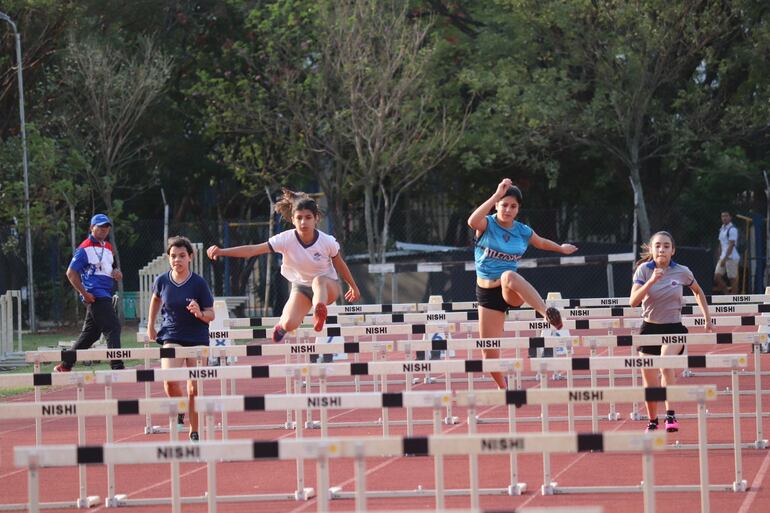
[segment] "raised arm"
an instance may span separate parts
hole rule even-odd
[[[643,284],[635,282],[632,286],[629,303],[631,307],[636,307],[640,305],[654,283],[661,279],[665,271],[660,268],[655,268],[655,269],[649,279]]]
[[[477,208],[470,216],[467,222],[469,226],[477,232],[477,235],[484,232],[487,227],[487,222],[486,217],[490,211],[500,199],[502,199],[507,190],[513,185],[511,180],[509,178],[505,178],[498,185],[495,193]]]
[[[565,243],[560,245],[548,239],[541,237],[534,232],[533,232],[529,242],[532,246],[538,249],[555,252],[567,255],[569,255],[577,251],[577,247],[571,244]]]
[[[224,257],[247,258],[264,254],[271,252],[270,246],[266,242],[254,245],[248,245],[226,248],[221,248],[215,245],[212,246],[207,249],[207,254],[210,259],[215,260],[219,257]]]

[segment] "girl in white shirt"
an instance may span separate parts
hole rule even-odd
[[[335,238],[317,229],[320,213],[316,202],[306,194],[294,192],[284,188],[282,198],[275,204],[275,210],[296,227],[278,234],[261,244],[222,248],[215,245],[208,248],[207,253],[210,259],[215,260],[220,256],[229,257],[247,258],[273,252],[282,254],[281,274],[292,283],[290,296],[285,305],[278,325],[273,329],[273,342],[280,342],[288,332],[300,326],[306,314],[312,309],[315,331],[321,331],[327,317],[327,305],[334,303],[341,293],[338,275],[347,283],[349,288],[345,295],[346,300],[353,303],[360,298],[359,289],[339,251],[339,245]]]

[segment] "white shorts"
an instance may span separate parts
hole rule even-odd
[[[197,358],[161,358],[161,368],[163,369],[187,367],[197,367]],[[170,343],[168,342],[163,344],[162,348],[178,348],[187,347],[177,343]]]
[[[720,266],[718,261],[715,270],[715,276],[719,276],[727,274],[728,279],[732,280],[738,278],[738,269],[739,261],[731,259],[726,259],[724,265]]]

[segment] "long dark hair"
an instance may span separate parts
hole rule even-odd
[[[298,210],[310,210],[316,217],[320,217],[321,213],[316,201],[310,197],[307,193],[292,191],[286,188],[282,188],[282,197],[276,203],[274,208],[275,212],[279,213],[285,221],[292,222],[293,213]]]
[[[665,231],[658,231],[651,236],[649,242],[642,245],[642,251],[640,259],[636,262],[635,267],[637,267],[647,262],[652,261],[653,258],[651,249],[652,241],[656,236],[660,235],[668,237],[671,241],[672,249],[676,249],[676,244],[674,238],[669,232]]]

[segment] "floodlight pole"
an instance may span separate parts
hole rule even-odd
[[[15,36],[15,41],[19,95],[19,110],[23,157],[24,203],[26,222],[26,248],[27,270],[27,294],[29,303],[29,329],[34,333],[37,326],[35,308],[33,269],[33,262],[30,209],[29,191],[28,152],[27,148],[24,101],[21,49],[20,35],[15,24],[7,14],[0,12],[0,19],[10,24]]]

